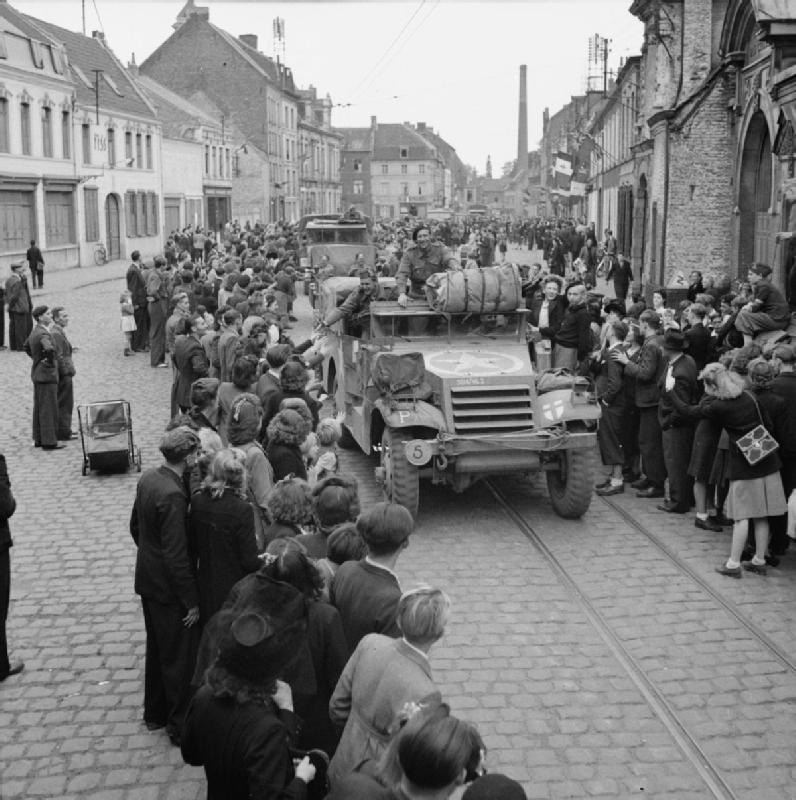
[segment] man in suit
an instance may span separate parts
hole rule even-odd
[[[126,273],[126,281],[128,290],[131,294],[136,328],[132,335],[132,348],[134,352],[142,352],[148,347],[149,333],[149,321],[147,305],[147,292],[146,281],[142,271],[139,250],[134,250],[131,257],[132,261]]]
[[[65,329],[69,321],[69,315],[61,306],[52,308],[53,323],[50,330],[56,353],[56,361],[58,368],[58,389],[57,393],[58,413],[58,426],[57,433],[58,439],[64,441],[77,438],[77,434],[72,429],[72,420],[74,404],[73,385],[73,378],[76,373],[73,358],[73,347],[67,336]]]
[[[660,398],[659,379],[665,367],[659,332],[661,321],[657,313],[647,309],[639,317],[640,332],[644,340],[637,362],[631,362],[625,353],[618,349],[611,352],[611,357],[621,362],[625,368],[625,374],[636,379],[635,405],[639,410],[639,450],[641,454],[644,478],[631,484],[637,491],[637,497],[648,498],[663,498],[666,475],[660,424],[658,418],[658,403]]]
[[[10,549],[13,545],[8,521],[16,509],[16,501],[11,491],[11,487],[4,454],[0,454],[0,682],[13,675],[20,673],[24,668],[24,663],[20,660],[11,661],[8,654],[6,630],[6,625],[10,601]]]
[[[704,325],[704,319],[707,313],[706,307],[698,303],[692,303],[688,310],[686,318],[689,326],[685,331],[688,355],[693,359],[699,373],[710,360],[709,356],[711,348],[711,338],[710,333]]]
[[[31,312],[32,304],[23,262],[11,263],[11,274],[6,281],[5,291],[9,320],[9,346],[11,350],[20,351],[24,349],[24,342],[30,334],[33,326]]]
[[[606,280],[612,279],[616,299],[624,301],[626,300],[629,288],[633,278],[632,269],[629,261],[620,253],[616,259],[612,259],[605,276]]]
[[[34,387],[34,395],[32,428],[34,445],[48,451],[62,449],[64,445],[58,443],[58,371],[56,351],[49,328],[53,321],[51,313],[46,305],[34,307],[32,314],[37,323],[30,335],[25,341],[24,348],[32,360],[31,377]]]
[[[658,509],[670,513],[687,513],[693,503],[693,480],[687,473],[693,442],[694,431],[693,422],[684,418],[676,411],[668,392],[664,391],[667,379],[674,379],[674,391],[684,404],[693,405],[698,398],[697,369],[693,359],[683,351],[688,347],[686,336],[679,330],[671,329],[666,331],[663,343],[663,352],[666,364],[665,370],[659,381],[660,397],[658,409],[658,417],[662,432],[663,452],[669,483],[669,500],[657,506]]]
[[[167,367],[166,358],[166,333],[165,328],[167,316],[170,291],[169,280],[166,270],[165,260],[159,257],[155,261],[155,266],[147,271],[146,280],[146,286],[148,306],[149,329],[150,362],[152,367]]]
[[[598,430],[598,443],[603,464],[611,467],[611,474],[608,480],[595,488],[598,495],[608,496],[624,492],[623,469],[625,457],[622,441],[622,430],[624,422],[626,394],[624,388],[624,368],[621,362],[611,357],[612,351],[621,349],[628,334],[628,326],[623,322],[617,320],[610,323],[605,347],[601,353],[595,385],[596,394],[600,404],[602,416]]]
[[[165,462],[160,467],[148,469],[140,478],[130,520],[130,532],[138,548],[135,571],[135,592],[141,597],[146,633],[144,704],[144,722],[149,730],[165,728],[173,744],[179,745],[181,728],[191,695],[191,680],[198,641],[199,600],[197,587],[189,559],[187,537],[188,495],[182,476],[194,465],[199,439],[194,430],[181,426],[164,433],[159,446]]]
[[[785,329],[790,321],[790,309],[784,296],[771,282],[772,268],[765,264],[753,263],[748,272],[748,279],[753,289],[754,298],[738,314],[735,323],[736,329],[742,333],[745,346],[751,343],[758,332]]]
[[[43,288],[44,259],[40,249],[36,245],[36,241],[32,239],[30,242],[30,246],[26,252],[26,257],[30,271],[32,276],[33,288]]]
[[[339,567],[330,587],[330,601],[339,611],[349,648],[352,652],[364,636],[370,633],[379,633],[393,637],[401,636],[394,617],[401,594],[401,588],[394,570],[401,553],[406,547],[414,525],[410,512],[402,506],[382,501],[361,514],[357,520],[357,529],[368,547],[368,555],[360,561],[346,562]]]
[[[191,406],[190,398],[191,392],[191,386],[195,380],[207,376],[209,368],[209,363],[203,347],[200,340],[206,331],[207,325],[202,315],[194,315],[181,322],[186,333],[175,338],[173,359],[175,371],[173,390],[172,414],[177,409],[183,413],[187,412]]]

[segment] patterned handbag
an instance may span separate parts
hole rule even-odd
[[[737,446],[749,465],[754,466],[779,448],[779,444],[765,427],[758,403],[750,392],[744,392],[751,397],[755,405],[760,422],[761,423],[736,441]]]

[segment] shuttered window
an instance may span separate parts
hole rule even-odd
[[[158,232],[158,198],[156,194],[152,192],[147,194],[147,217],[146,224],[148,236],[156,236]]]
[[[136,194],[132,191],[125,192],[125,208],[126,230],[126,234],[128,238],[136,236],[136,216],[135,212]]]
[[[95,242],[100,240],[99,229],[98,189],[90,187],[84,187],[84,194],[85,215],[86,223],[86,242]]]
[[[44,157],[49,158],[53,157],[52,126],[52,109],[48,107],[43,107],[41,120],[42,124],[42,153]]]
[[[91,164],[91,139],[90,124],[84,124],[81,126],[82,144],[82,150],[83,164]]]
[[[0,252],[26,251],[31,239],[36,238],[35,205],[35,199],[34,190],[0,190]]]
[[[74,204],[74,192],[70,190],[45,190],[45,222],[47,243],[49,247],[76,243]]]
[[[144,192],[137,192],[135,198],[135,227],[137,236],[146,236],[145,213],[145,198],[146,196]]]
[[[22,150],[22,154],[27,155],[31,155],[31,141],[30,118],[30,105],[27,103],[21,103],[20,108],[20,121]]]

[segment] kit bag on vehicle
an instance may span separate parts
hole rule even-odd
[[[409,394],[419,397],[427,394],[428,386],[425,381],[425,368],[423,354],[418,352],[398,354],[390,352],[381,352],[375,357],[372,368],[372,379],[375,386],[382,395]]]
[[[556,368],[543,371],[539,375],[537,379],[537,394],[541,394],[552,391],[563,389],[583,389],[588,388],[589,384],[588,378],[579,376],[570,370],[563,368]]]
[[[435,310],[450,313],[468,312],[473,313],[503,313],[517,310],[522,304],[522,280],[518,267],[512,263],[491,267],[466,269],[433,274],[427,280],[426,285],[430,290],[429,302]]]

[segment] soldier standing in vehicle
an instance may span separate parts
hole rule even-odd
[[[406,248],[396,275],[396,288],[399,293],[397,303],[405,308],[409,297],[416,299],[425,299],[426,295],[424,290],[426,281],[431,275],[449,270],[461,270],[460,263],[447,247],[439,243],[431,241],[431,233],[429,227],[421,225],[415,229],[412,235],[414,244]]]

